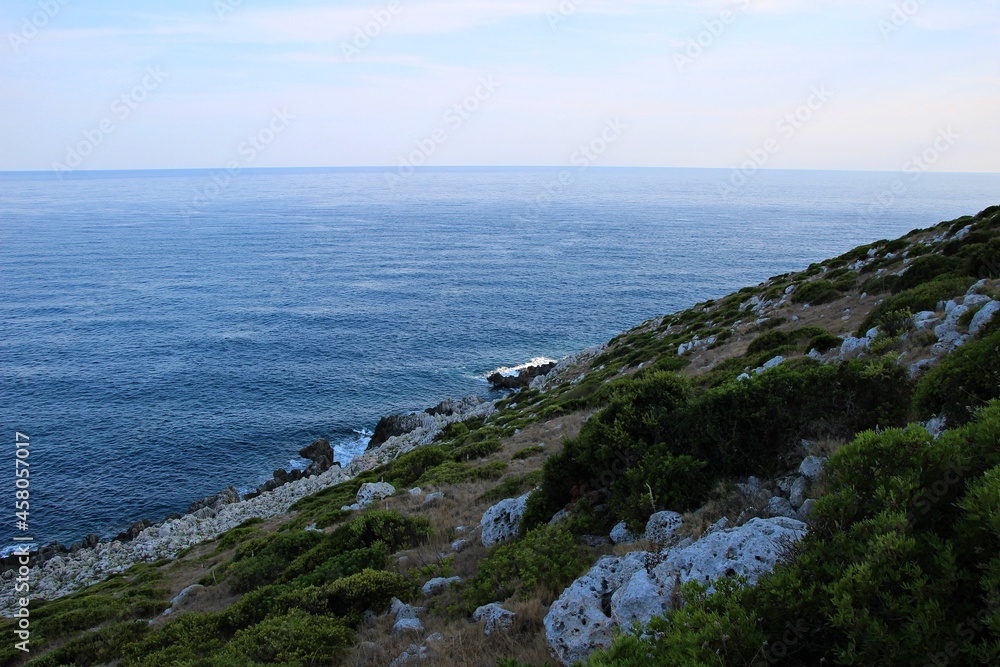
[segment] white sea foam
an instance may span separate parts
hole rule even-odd
[[[528,368],[556,362],[556,360],[545,357],[536,357],[527,362],[513,367],[500,367],[495,369],[484,375],[480,376],[484,378],[497,373],[507,377],[515,375]]]

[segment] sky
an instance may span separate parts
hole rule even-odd
[[[350,166],[545,165],[817,169],[903,171],[915,164],[927,171],[1000,172],[1000,0],[391,0],[334,2],[259,0],[3,0],[0,11],[0,170],[43,170]]]

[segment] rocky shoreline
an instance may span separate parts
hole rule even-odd
[[[184,549],[214,538],[250,519],[267,519],[285,513],[298,500],[384,464],[409,451],[432,442],[441,430],[450,423],[494,414],[496,402],[473,396],[459,400],[448,399],[421,413],[383,418],[379,423],[382,432],[377,443],[374,436],[367,450],[345,467],[333,460],[333,452],[328,440],[321,438],[299,452],[312,462],[307,469],[288,472],[282,469],[274,471],[273,478],[243,497],[231,486],[218,493],[193,503],[185,515],[170,515],[158,524],[141,519],[110,541],[102,541],[94,534],[68,548],[57,544],[46,545],[33,555],[29,577],[32,598],[50,600],[70,594],[140,563],[175,557]],[[0,577],[4,583],[0,592],[0,616],[10,616],[16,605],[14,587],[8,584],[17,574],[12,564],[4,563],[5,570]],[[547,376],[529,367],[523,371],[536,385]],[[545,373],[556,372],[567,364],[561,363],[547,367]],[[563,361],[578,359],[579,354]]]

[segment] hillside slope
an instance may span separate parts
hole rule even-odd
[[[806,457],[830,460],[789,512],[810,524],[807,537],[784,551],[777,569],[750,587],[724,576],[711,596],[695,583],[675,591],[667,620],[655,619],[645,634],[628,634],[587,648],[593,665],[708,664],[970,664],[1000,660],[1000,403],[1000,316],[1000,206],[981,213],[853,250],[842,256],[641,325],[600,347],[562,361],[547,375],[469,418],[442,422],[420,436],[391,438],[321,489],[297,500],[286,514],[253,519],[167,559],[145,563],[74,594],[30,605],[31,654],[0,646],[2,665],[498,665],[557,664],[544,620],[555,600],[602,557],[641,552],[659,563],[669,552],[640,538],[650,516],[669,510],[683,515],[676,537],[689,545],[723,524],[735,529],[778,515],[773,498],[790,500],[793,475]],[[374,498],[364,509],[352,509],[360,494]],[[4,619],[1,630],[10,637],[17,623]]]

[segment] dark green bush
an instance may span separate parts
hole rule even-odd
[[[520,541],[496,547],[486,560],[480,562],[475,577],[462,587],[462,594],[469,612],[482,605],[492,602],[505,600],[516,594],[526,598],[542,587],[550,591],[561,591],[581,574],[590,565],[590,559],[584,549],[577,545],[573,535],[562,527],[545,525],[530,531]]]
[[[926,373],[917,384],[914,394],[914,403],[917,413],[924,419],[944,414],[949,425],[958,425],[969,421],[975,411],[992,399],[1000,397],[1000,331],[995,331],[956,350],[943,360],[939,366]]]
[[[589,492],[608,493],[615,516],[638,528],[655,509],[690,510],[704,502],[707,491],[719,477],[775,474],[787,468],[790,456],[802,438],[846,438],[864,429],[905,423],[911,398],[907,372],[889,360],[855,361],[832,367],[804,359],[794,360],[744,382],[730,382],[714,387],[695,397],[686,381],[667,375],[637,375],[620,381],[608,406],[588,420],[578,437],[565,441],[563,451],[549,458],[543,467],[541,488],[530,495],[521,530],[547,522],[554,513]]]
[[[957,273],[961,272],[962,262],[956,259],[938,255],[929,255],[915,259],[901,276],[895,287],[895,293],[914,288],[918,286],[932,281],[940,277],[954,277]]]
[[[820,305],[834,301],[841,297],[841,293],[835,286],[833,282],[821,279],[801,285],[792,295],[792,303],[802,304]]]
[[[258,624],[237,633],[227,646],[221,658],[234,660],[234,664],[251,665],[266,665],[279,664],[309,666],[327,665],[352,644],[353,631],[344,625],[343,620],[331,617],[311,615],[298,610],[293,610],[284,615],[270,617]]]
[[[824,332],[811,338],[807,346],[810,351],[814,349],[821,353],[825,353],[832,349],[840,348],[843,342],[842,338],[826,332]]]

